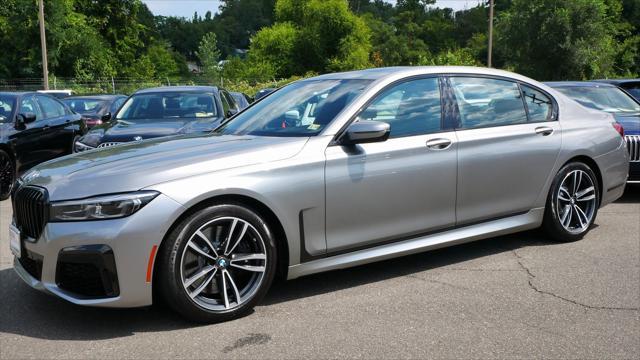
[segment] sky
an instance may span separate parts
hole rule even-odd
[[[203,16],[208,11],[217,12],[219,5],[219,0],[142,0],[154,15],[173,16],[178,16],[191,18],[196,11]],[[441,7],[447,7],[459,10],[476,6],[481,0],[437,0],[436,6]],[[388,1],[393,3],[393,0]]]

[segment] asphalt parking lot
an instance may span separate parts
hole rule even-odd
[[[600,210],[595,227],[581,242],[555,245],[537,231],[497,238],[355,268],[317,275],[277,284],[252,314],[235,321],[214,325],[190,324],[163,307],[119,310],[110,310],[79,307],[28,288],[13,272],[7,230],[11,215],[10,202],[0,202],[0,358],[281,358],[636,358],[640,349],[640,186],[629,187],[623,199]]]

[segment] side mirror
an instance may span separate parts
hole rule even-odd
[[[102,114],[101,120],[102,122],[106,122],[111,120],[112,114],[109,112],[108,112],[103,115]]]
[[[353,123],[350,125],[340,139],[339,143],[342,145],[352,145],[366,143],[383,142],[387,140],[390,134],[390,125],[387,123],[376,121],[366,120],[362,120]]]
[[[26,124],[34,122],[36,120],[36,116],[34,113],[28,112],[26,113],[21,113],[16,116],[15,128],[18,130],[22,130],[26,129]]]

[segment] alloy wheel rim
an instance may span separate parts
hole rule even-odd
[[[208,222],[196,230],[190,237],[182,253],[180,267],[180,273],[182,285],[188,297],[199,306],[211,311],[227,311],[237,308],[252,298],[262,284],[267,266],[267,259],[265,243],[259,233],[251,224],[244,220],[236,217],[221,217]]]
[[[581,170],[575,170],[568,173],[561,182],[556,198],[556,205],[559,221],[565,230],[573,234],[578,234],[584,232],[590,225],[595,212],[597,199],[595,186],[592,178],[585,172]]]
[[[6,154],[0,154],[0,195],[5,195],[10,192],[13,185],[13,175],[14,169],[11,161]]]

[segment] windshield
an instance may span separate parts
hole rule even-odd
[[[84,114],[91,113],[97,113],[101,111],[107,105],[107,101],[98,99],[66,99],[62,101],[67,105],[74,111],[78,113]]]
[[[15,97],[11,96],[4,95],[0,95],[0,122],[7,122],[11,121],[11,116],[13,109],[15,105]]]
[[[127,121],[132,120],[136,122],[147,120],[190,118],[205,118],[217,116],[217,110],[213,94],[201,92],[159,92],[157,93],[151,93],[134,95],[126,101],[116,116],[116,120],[123,120]]]
[[[271,136],[313,136],[319,133],[348,105],[370,84],[371,80],[305,80],[288,85],[255,104],[216,130],[216,132],[221,134]]]
[[[616,87],[566,87],[556,89],[587,107],[603,111],[615,113],[620,112],[640,112],[640,105],[632,98]]]

